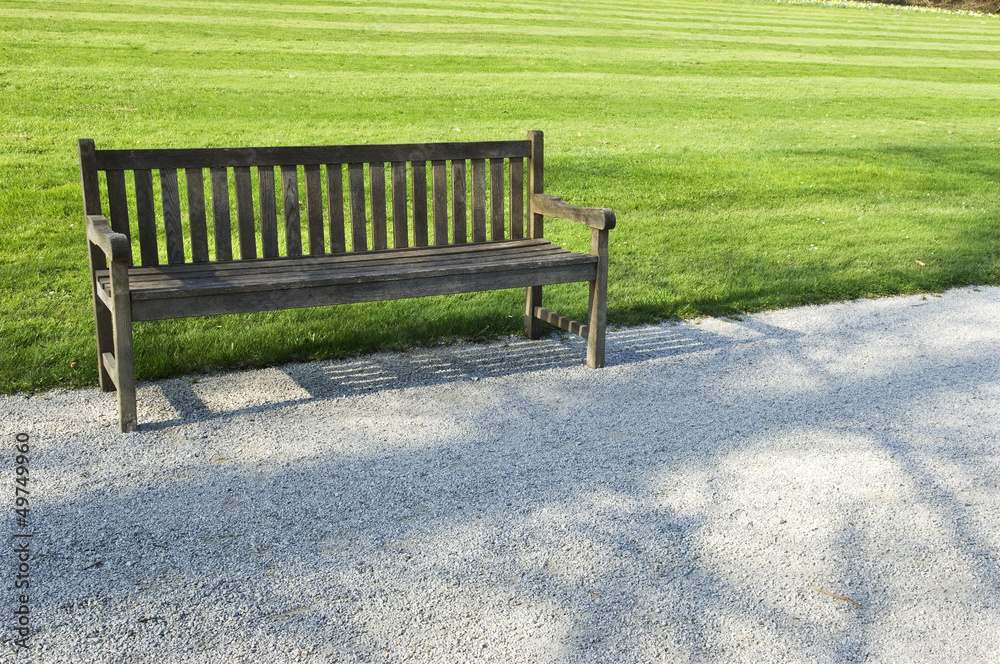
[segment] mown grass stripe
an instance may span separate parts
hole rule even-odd
[[[436,0],[375,0],[334,6],[324,0],[243,2],[237,14],[229,2],[36,2],[8,0],[0,14],[4,38],[0,86],[0,221],[6,241],[0,253],[0,390],[92,382],[95,377],[74,139],[92,135],[102,148],[171,147],[511,139],[534,127],[547,131],[547,189],[577,204],[612,206],[619,214],[612,241],[611,323],[643,322],[666,316],[718,314],[838,298],[941,288],[951,284],[1000,282],[998,197],[1000,22],[994,18],[733,1],[514,3],[497,0],[459,7]],[[518,293],[502,293],[387,306],[138,326],[140,378],[202,368],[328,356],[448,336],[483,338],[517,331]],[[585,315],[581,293],[551,289],[546,304],[568,315]],[[560,244],[586,251],[589,238],[555,222],[546,226]]]

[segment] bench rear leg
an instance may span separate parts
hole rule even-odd
[[[107,392],[115,390],[115,384],[113,378],[104,364],[103,357],[105,353],[113,352],[114,348],[113,322],[111,313],[100,299],[95,296],[94,308],[96,335],[97,358],[99,371],[99,386],[102,391]]]
[[[524,322],[525,324],[525,334],[530,339],[536,340],[540,338],[542,331],[542,321],[535,316],[535,308],[541,306],[542,300],[542,286],[532,286],[526,288],[526,301]]]
[[[97,268],[105,269],[107,266],[102,253],[95,247],[90,245],[90,271],[92,287],[92,301],[94,314],[99,382],[100,389],[106,392],[115,390],[115,384],[103,361],[104,354],[114,350],[114,341],[112,314],[98,294],[98,285],[95,272]]]

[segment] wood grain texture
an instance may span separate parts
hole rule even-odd
[[[571,206],[560,198],[543,194],[533,194],[532,199],[532,209],[535,214],[572,220],[579,222],[598,230],[614,229],[616,222],[616,217],[612,210],[604,208],[590,208]]]
[[[261,245],[262,255],[267,258],[277,257],[280,252],[278,234],[277,205],[275,183],[273,166],[258,167],[258,183],[261,218]]]
[[[180,206],[178,177],[176,169],[160,169],[161,196],[168,264],[185,263],[184,242]]]
[[[193,262],[206,262],[210,260],[209,251],[203,170],[199,168],[190,168],[185,171],[187,202]]]
[[[372,213],[372,247],[376,250],[386,249],[388,245],[387,232],[387,210],[386,201],[385,170],[384,163],[379,162],[369,164],[371,205]]]
[[[504,159],[490,159],[490,196],[491,240],[503,240],[505,235],[505,198]]]
[[[129,209],[125,176],[124,171],[108,171],[106,175],[107,181],[108,205],[111,229],[124,235],[129,239],[129,264],[132,265],[134,261],[131,248],[131,234]]]
[[[112,230],[108,221],[103,215],[86,215],[85,220],[87,238],[91,245],[100,249],[106,259],[114,261],[127,262],[130,255],[130,245],[127,237]]]
[[[589,328],[590,332],[587,337],[587,365],[591,368],[601,368],[605,366],[606,319],[607,299],[607,288],[609,257],[609,235],[608,230],[593,229],[591,240],[591,254],[598,259],[596,278],[590,282],[589,291]]]
[[[447,172],[447,163],[442,160],[432,161],[432,182],[434,245],[448,245],[448,204],[447,187],[448,183]]]
[[[330,251],[334,253],[341,253],[346,251],[343,184],[343,170],[341,164],[328,164],[326,167],[330,238]]]
[[[237,210],[237,223],[240,253],[240,259],[257,258],[256,245],[255,212],[252,190],[252,176],[250,167],[241,166],[234,168],[234,174]]]
[[[112,230],[131,238],[126,180],[124,171],[109,171],[106,173],[107,183],[109,216]]]
[[[583,337],[585,340],[588,336],[589,330],[588,326],[557,313],[542,307],[537,307],[534,313],[535,317],[541,320],[570,333]]]
[[[322,183],[321,170],[319,164],[308,164],[303,167],[306,184],[306,199],[307,221],[309,244],[309,251],[310,255],[322,254],[326,252],[325,241],[322,196]]]
[[[142,265],[159,265],[157,230],[156,226],[154,194],[153,192],[152,172],[148,169],[142,169],[134,172],[135,179],[138,232],[139,236],[141,261]]]
[[[486,173],[485,160],[479,159],[471,159],[472,169],[472,193],[473,201],[472,238],[473,242],[482,242],[486,240]]]
[[[428,230],[428,208],[427,203],[428,199],[427,188],[426,165],[425,161],[416,161],[411,164],[413,199],[413,229],[415,246],[425,246],[429,245]]]
[[[352,251],[368,251],[367,234],[367,224],[364,177],[364,165],[360,163],[350,163],[348,167],[348,184],[351,215],[352,237]]]
[[[459,244],[467,242],[466,176],[466,165],[465,160],[453,160],[452,165],[452,243]]]
[[[85,214],[104,214],[101,205],[99,170],[109,170],[107,167],[101,167],[98,163],[96,147],[93,139],[78,139],[78,153],[80,161],[83,198]],[[126,170],[120,168],[111,170]]]
[[[528,237],[544,237],[544,229],[543,216],[535,211],[533,205],[533,194],[540,194],[544,192],[544,148],[543,133],[539,131],[529,131],[528,136],[531,143],[531,153],[528,163],[529,174],[528,195],[528,205],[529,209],[528,220],[529,227],[528,232]]]
[[[103,298],[97,272],[107,270],[108,264],[105,255],[100,248],[88,243],[88,255],[92,293],[92,306],[95,322],[95,339],[98,357],[104,353],[113,351],[113,323],[111,311],[113,304]],[[99,386],[104,392],[115,390],[112,375],[100,365],[99,372]]]
[[[524,237],[524,204],[523,159],[519,158],[513,158],[509,160],[510,178],[511,235],[511,239],[519,239]]]
[[[528,157],[528,225],[527,234],[529,238],[544,238],[543,216],[534,212],[532,204],[532,193],[542,193],[544,188],[544,177],[543,168],[544,164],[543,135],[541,131],[528,131],[527,135],[530,146],[530,153]],[[536,308],[541,307],[543,293],[542,284],[526,288],[524,321],[526,336],[531,339],[538,339],[541,335],[541,320],[534,315]]]
[[[302,240],[300,216],[300,208],[297,166],[291,165],[281,165],[281,172],[282,194],[283,201],[285,230],[286,252],[288,256],[302,256]]]
[[[124,262],[113,261],[110,266],[110,275],[111,291],[114,304],[112,308],[113,348],[115,363],[113,378],[117,390],[120,432],[134,431],[137,427],[136,386],[134,370],[134,360],[132,326],[133,319],[131,307],[129,281],[129,266]]]
[[[244,166],[304,165],[308,164],[437,161],[476,158],[480,159],[526,157],[530,154],[530,142],[523,140],[510,141],[422,143],[400,144],[331,146],[162,149],[106,150],[94,150],[95,170],[131,170],[147,168],[229,168]]]
[[[529,283],[566,283],[593,278],[594,263],[546,258],[496,261],[492,262],[468,258],[458,261],[445,261],[401,267],[389,257],[389,261],[375,262],[362,271],[355,267],[342,271],[334,266],[327,270],[302,273],[272,271],[221,281],[206,277],[205,285],[175,280],[170,288],[158,290],[154,282],[138,283],[133,288],[133,314],[136,320],[145,320],[248,311],[265,311],[306,306],[315,306],[521,287]],[[277,282],[267,277],[281,277]]]
[[[393,232],[393,248],[406,248],[409,244],[408,237],[407,202],[408,198],[407,189],[406,162],[392,162],[391,167],[391,173]]]
[[[225,261],[232,260],[232,234],[228,176],[226,168],[212,168],[210,173],[214,236],[217,261]]]
[[[597,259],[589,254],[571,252],[545,240],[494,242],[412,248],[405,250],[389,250],[252,260],[166,266],[137,267],[129,271],[135,299],[157,296],[146,294],[147,290],[168,290],[175,288],[203,287],[215,283],[227,283],[261,279],[261,283],[272,283],[275,287],[287,280],[294,283],[314,272],[329,272],[367,274],[373,268],[384,272],[390,264],[393,270],[404,271],[416,266],[429,266],[439,264],[497,264],[501,262],[540,261],[591,265],[596,271]],[[588,279],[593,279],[597,272],[592,271]]]

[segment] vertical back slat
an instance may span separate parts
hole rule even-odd
[[[509,166],[510,170],[510,195],[511,217],[511,235],[512,239],[522,239],[524,236],[524,196],[523,173],[523,160],[520,158],[511,158]]]
[[[330,252],[341,253],[346,251],[346,245],[344,221],[343,173],[341,164],[328,164],[326,168],[330,233]]]
[[[367,226],[363,164],[348,164],[348,185],[351,215],[352,239],[352,251],[367,251]]]
[[[258,171],[258,183],[261,214],[261,245],[262,255],[266,258],[273,258],[279,256],[278,228],[274,172],[274,166],[259,166]]]
[[[323,223],[321,174],[319,164],[305,165],[304,170],[306,182],[306,195],[308,234],[309,238],[309,253],[313,255],[325,253],[325,243]]]
[[[106,171],[107,180],[108,202],[111,228],[116,232],[124,234],[131,237],[129,222],[127,191],[124,171],[120,170]]]
[[[250,167],[235,167],[234,173],[236,192],[237,214],[237,221],[241,259],[257,258],[254,206],[252,192],[252,177]]]
[[[485,159],[472,159],[472,166],[473,214],[472,233],[474,242],[482,242],[486,240],[486,203],[485,180]]]
[[[398,248],[404,248],[409,246],[408,239],[407,202],[406,162],[392,162],[391,169],[393,232],[393,247]]]
[[[156,226],[155,225],[155,209],[152,178],[152,172],[148,169],[141,169],[134,172],[135,177],[137,216],[137,221],[139,234],[141,263],[146,266],[159,264]]]
[[[491,235],[491,239],[495,241],[504,239],[505,233],[505,208],[504,201],[505,197],[504,174],[504,160],[500,158],[490,160]]]
[[[225,167],[216,167],[211,169],[210,173],[215,245],[216,251],[216,260],[221,261],[232,260],[231,222],[228,177]]]
[[[300,211],[297,166],[293,165],[281,165],[282,192],[285,228],[286,256],[300,256],[302,252],[302,244],[300,220]]]
[[[387,233],[387,218],[384,163],[379,162],[369,164],[372,218],[372,245],[375,250],[388,248]]]
[[[428,224],[427,193],[426,162],[412,162],[413,196],[413,216],[414,246],[428,246]]]
[[[204,181],[202,168],[186,168],[185,173],[187,192],[187,202],[193,262],[209,262],[207,223],[204,193]]]
[[[126,235],[131,243],[131,234],[128,205],[127,190],[124,171],[120,170],[106,171],[107,180],[108,204],[111,226],[114,231]],[[130,266],[132,261],[130,257]]]
[[[435,245],[448,245],[448,212],[446,162],[442,160],[433,160],[432,165],[433,224]]]
[[[180,207],[178,178],[176,169],[159,169],[161,193],[168,264],[181,264],[185,262],[183,234]]]
[[[466,171],[465,160],[452,160],[452,177],[453,229],[453,243],[460,244],[467,242],[466,178]]]

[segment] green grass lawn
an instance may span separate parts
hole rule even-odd
[[[627,326],[677,316],[719,315],[852,298],[1000,282],[1000,19],[974,16],[871,8],[742,1],[524,2],[489,0],[468,6],[434,0],[273,0],[267,3],[194,0],[75,0],[67,2],[0,1],[0,391],[96,383],[96,366],[75,140],[92,136],[102,148],[309,144],[519,138],[527,128],[546,131],[546,189],[576,204],[612,207],[619,216],[611,247],[609,323]],[[136,325],[137,376],[142,379],[220,368],[324,357],[459,338],[486,339],[520,330],[522,293],[508,292]],[[549,288],[546,302],[567,315],[584,315],[585,286]],[[556,240],[582,250],[590,239],[576,224],[546,226]]]

